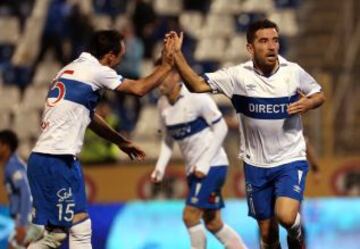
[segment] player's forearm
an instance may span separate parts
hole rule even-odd
[[[161,64],[160,66],[156,67],[156,68],[151,74],[144,78],[137,80],[134,82],[134,86],[136,90],[136,95],[141,96],[143,96],[155,88],[158,87],[172,69],[171,65],[165,64]]]
[[[107,124],[105,120],[97,114],[95,113],[92,121],[89,126],[89,128],[99,136],[113,143],[118,144],[130,142],[119,133]]]
[[[228,129],[224,119],[221,119],[220,121],[212,126],[212,130],[214,134],[214,138],[211,142],[209,147],[205,152],[200,160],[196,166],[197,170],[199,170],[205,174],[207,174],[211,165],[212,160],[219,151],[221,149],[222,145],[227,133]]]
[[[311,104],[310,109],[314,109],[322,105],[325,101],[325,96],[323,92],[320,92],[316,93],[308,97],[307,97],[311,102]]]
[[[164,173],[172,154],[173,147],[171,141],[170,143],[165,140],[163,140],[161,144],[159,157],[157,161],[155,169],[161,172],[162,173]]]
[[[204,79],[196,74],[191,68],[186,61],[181,51],[177,51],[179,52],[176,52],[174,58],[175,58],[175,62],[177,69],[183,80],[186,85],[191,92],[210,92],[211,90],[210,86],[206,83]]]

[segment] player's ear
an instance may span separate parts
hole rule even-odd
[[[247,43],[246,47],[248,52],[249,52],[252,57],[253,57],[254,53],[254,49],[253,44],[249,43]]]

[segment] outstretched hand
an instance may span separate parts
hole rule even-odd
[[[169,39],[165,42],[164,42],[162,51],[161,56],[162,54],[162,64],[168,65],[172,67],[174,64],[174,53],[175,49],[174,45],[174,41],[173,39]]]
[[[140,149],[136,146],[134,145],[129,141],[125,142],[120,143],[122,144],[118,144],[118,146],[120,149],[121,150],[128,155],[131,160],[135,160],[133,159],[139,160],[143,160],[145,157],[145,152]]]
[[[178,52],[181,51],[182,46],[183,42],[183,32],[180,32],[179,36],[175,31],[171,31],[165,35],[164,42],[165,44],[169,42],[173,42],[174,50],[174,52]]]

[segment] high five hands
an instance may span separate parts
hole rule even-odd
[[[175,32],[173,30],[165,35],[163,42],[162,57],[162,63],[166,65],[168,65],[172,67],[174,66],[174,59],[175,53],[181,52],[181,49],[183,41],[183,32],[180,32],[179,36],[176,32]]]

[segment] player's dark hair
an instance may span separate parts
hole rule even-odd
[[[247,32],[247,41],[248,43],[252,43],[253,42],[255,38],[255,34],[258,30],[263,29],[271,28],[275,28],[277,32],[279,32],[279,28],[278,28],[277,24],[267,19],[263,19],[254,22],[249,25]]]
[[[0,142],[5,144],[8,145],[12,153],[15,152],[18,146],[18,142],[19,143],[17,135],[12,131],[10,130],[3,130],[1,131],[0,132]]]
[[[115,55],[119,54],[122,48],[121,47],[121,42],[122,42],[124,38],[122,34],[115,30],[102,30],[100,31],[96,31],[92,36],[89,43],[87,48],[87,52],[88,52],[98,59],[100,60],[105,55],[110,52],[114,53]]]

